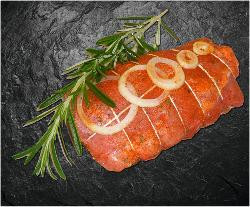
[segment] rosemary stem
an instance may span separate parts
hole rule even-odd
[[[167,13],[168,9],[164,10],[161,14],[157,16],[152,18],[151,20],[152,20],[148,25],[141,29],[142,31],[140,32],[144,33],[146,31],[153,25],[158,21],[160,20],[162,16],[163,16]]]
[[[28,164],[40,150],[40,155],[35,168],[34,174],[43,176],[46,169],[52,178],[55,179],[56,177],[51,170],[50,164],[50,160],[53,162],[54,169],[61,178],[66,179],[65,175],[58,159],[55,146],[55,142],[58,136],[60,145],[67,160],[70,161],[60,133],[60,125],[64,123],[68,125],[72,134],[72,139],[73,145],[78,155],[82,155],[82,147],[80,139],[74,119],[73,109],[77,96],[82,92],[86,106],[88,107],[90,103],[88,96],[87,90],[91,90],[97,98],[110,107],[115,107],[116,105],[114,101],[95,85],[105,76],[105,72],[115,67],[117,62],[122,63],[133,60],[146,52],[156,50],[160,44],[161,32],[161,26],[174,38],[178,40],[176,34],[160,19],[168,12],[168,8],[156,16],[140,17],[129,17],[121,19],[123,20],[144,20],[137,23],[127,22],[124,24],[124,28],[119,30],[113,35],[108,36],[98,40],[96,44],[103,47],[102,49],[89,48],[85,50],[89,53],[89,58],[79,62],[72,66],[65,69],[62,74],[67,74],[67,79],[74,79],[73,81],[57,91],[45,100],[38,106],[38,110],[47,109],[47,110],[26,123],[25,126],[32,124],[38,121],[54,112],[53,116],[48,124],[48,129],[43,135],[32,147],[13,156],[14,160],[27,157],[24,164]],[[158,23],[155,38],[155,44],[151,45],[146,42],[144,38],[144,33],[156,23]],[[55,106],[49,109],[47,108],[57,103],[61,99],[63,100]]]
[[[158,21],[162,18],[161,17],[165,15],[168,11],[168,9],[167,9],[162,12],[162,13],[157,16],[153,17],[145,22],[146,23],[148,24],[144,27],[137,29],[139,28],[135,28],[135,29],[128,32],[127,33],[127,34],[123,36],[126,37],[127,37],[132,34],[135,33],[137,34],[137,37],[141,37],[143,33],[144,33],[153,25]],[[132,36],[128,38],[125,42],[125,44],[128,44],[133,41],[134,37]]]
[[[63,75],[67,73],[68,71],[72,71],[76,68],[77,68],[83,64],[84,63],[93,59],[93,58],[89,59],[88,59],[81,61],[70,67],[66,68],[62,74]]]
[[[91,73],[89,72],[87,73],[86,73],[80,78],[79,79],[76,83],[76,84],[72,90],[72,93],[76,91],[83,82],[84,84],[86,77]]]
[[[79,78],[71,92],[72,93],[76,91],[80,86],[81,85],[85,83],[85,81],[86,77],[91,73],[89,72],[85,73],[81,78]],[[63,104],[63,112],[68,108],[73,97],[73,95],[69,95],[66,99]]]

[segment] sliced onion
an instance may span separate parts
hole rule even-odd
[[[178,62],[183,68],[188,69],[193,69],[197,67],[198,65],[198,59],[197,55],[193,52],[189,50],[182,50],[177,54],[176,58]]]
[[[111,126],[100,126],[92,122],[86,115],[83,110],[82,103],[83,99],[83,95],[81,93],[77,98],[77,111],[79,116],[81,120],[88,129],[99,134],[106,135],[112,135],[119,132],[120,131],[127,127],[131,121],[135,118],[138,108],[138,106],[133,104],[132,103],[129,111],[125,118],[118,123],[118,124]],[[104,81],[109,80],[117,80],[118,77],[113,77],[113,76],[106,79],[104,79]],[[135,91],[133,87],[131,89],[135,94]]]
[[[185,75],[183,71],[181,66],[175,61],[170,59],[158,57],[153,57],[155,58],[150,59],[148,63],[147,64],[147,71],[149,76],[153,82],[154,84],[163,89],[168,90],[172,90],[180,88],[184,83],[185,79]],[[158,63],[164,63],[171,66],[173,69],[175,73],[174,77],[170,79],[164,79],[159,77],[157,73],[157,69],[156,64]]]
[[[164,99],[168,96],[168,92],[164,90],[162,94],[158,97],[154,99],[143,99],[131,93],[131,92],[127,86],[127,78],[131,72],[146,70],[146,65],[135,65],[125,72],[123,73],[118,82],[118,89],[121,95],[128,101],[133,104],[137,105],[141,107],[154,107],[160,105]]]
[[[206,55],[212,53],[214,50],[214,46],[211,44],[207,42],[202,41],[198,41],[194,43],[193,46],[193,50],[196,54],[201,55]]]

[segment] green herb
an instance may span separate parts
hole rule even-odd
[[[171,100],[169,99],[167,99],[166,102],[167,105],[171,104]]]
[[[83,155],[82,154],[82,146],[80,142],[80,139],[78,134],[77,129],[75,125],[74,118],[70,110],[69,111],[68,119],[67,122],[68,120],[68,125],[71,131],[72,135],[72,141],[78,155],[79,156]]]
[[[69,79],[73,80],[71,82],[55,92],[36,107],[38,111],[45,110],[44,112],[27,122],[24,127],[35,123],[47,116],[53,114],[48,124],[48,129],[34,145],[23,151],[13,155],[13,159],[18,159],[25,158],[24,164],[27,164],[40,152],[33,174],[44,176],[46,170],[52,179],[56,180],[57,178],[53,170],[63,179],[67,179],[66,178],[57,156],[55,145],[57,138],[64,156],[69,163],[74,164],[68,153],[64,143],[64,140],[61,134],[61,128],[63,124],[66,124],[70,130],[73,145],[78,155],[81,156],[83,151],[73,116],[74,104],[77,97],[81,92],[84,101],[87,107],[91,104],[88,98],[88,89],[105,104],[111,107],[115,107],[116,105],[113,100],[97,87],[96,84],[101,81],[107,71],[115,67],[117,62],[123,62],[136,59],[139,56],[147,52],[157,50],[160,44],[161,27],[176,40],[179,40],[175,33],[163,22],[162,18],[168,10],[166,10],[156,16],[136,17],[123,17],[118,20],[124,20],[124,26],[114,34],[103,38],[95,43],[103,48],[99,49],[87,48],[86,52],[89,58],[78,63],[64,70],[63,74]],[[157,22],[157,27],[155,35],[155,43],[151,45],[145,41],[145,32]],[[51,168],[51,162],[54,168]],[[134,22],[129,22],[131,20]]]

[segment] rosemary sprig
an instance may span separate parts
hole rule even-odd
[[[95,43],[102,48],[97,49],[89,48],[86,49],[89,58],[78,63],[64,70],[63,74],[67,75],[66,79],[72,79],[71,82],[55,92],[36,107],[38,111],[46,110],[28,122],[23,126],[27,126],[35,123],[47,116],[53,113],[46,132],[43,135],[34,145],[25,150],[14,155],[13,158],[16,159],[26,158],[24,164],[28,164],[37,154],[40,150],[40,154],[34,170],[33,174],[44,176],[46,169],[52,179],[57,179],[56,175],[52,172],[51,163],[52,163],[56,172],[62,179],[66,179],[56,153],[55,143],[58,138],[61,149],[67,161],[71,164],[73,163],[67,152],[61,132],[61,125],[66,124],[70,130],[73,145],[76,151],[78,156],[81,156],[83,151],[78,132],[75,125],[72,107],[77,96],[81,93],[83,94],[83,99],[87,107],[91,104],[88,98],[88,90],[92,91],[101,101],[111,107],[115,107],[115,103],[95,85],[104,77],[106,72],[116,66],[117,62],[121,63],[138,58],[141,55],[147,52],[157,50],[160,45],[161,33],[161,27],[172,37],[176,40],[179,40],[175,33],[163,22],[162,18],[168,11],[167,9],[157,16],[135,17],[123,17],[118,19],[125,21],[122,29],[119,30],[114,34],[100,39]],[[155,43],[151,45],[145,41],[145,32],[157,22],[157,27],[155,35]],[[131,20],[139,22],[128,22]]]

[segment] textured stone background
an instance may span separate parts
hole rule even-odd
[[[249,182],[248,99],[249,47],[248,2],[7,2],[1,2],[2,22],[2,69],[1,73],[2,99],[1,135],[2,205],[177,205],[192,205],[239,205],[248,204]],[[84,48],[94,46],[97,39],[118,29],[120,24],[114,19],[119,16],[134,15],[150,15],[157,14],[167,7],[170,11],[164,20],[176,31],[182,43],[200,37],[206,36],[212,38],[215,42],[232,46],[239,60],[241,76],[237,79],[245,95],[245,102],[243,107],[235,109],[223,116],[213,125],[202,130],[191,140],[183,142],[173,148],[163,152],[154,160],[140,163],[135,166],[120,173],[108,172],[97,164],[85,150],[83,157],[77,158],[69,142],[67,143],[70,153],[76,162],[77,167],[69,167],[59,150],[62,165],[68,178],[66,182],[62,180],[52,181],[49,177],[39,178],[31,175],[35,162],[23,167],[23,161],[13,161],[10,156],[34,143],[46,128],[46,120],[37,124],[26,128],[21,128],[24,122],[36,115],[35,106],[65,82],[61,73],[64,68],[73,64],[84,58]],[[161,48],[168,48],[175,47],[177,43],[168,36],[164,34]],[[68,136],[65,129],[64,133],[67,140]]]

